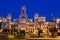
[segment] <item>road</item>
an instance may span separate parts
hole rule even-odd
[[[47,36],[41,37],[37,37],[33,38],[35,37],[31,37],[28,35],[24,36],[24,37],[11,35],[8,36],[9,35],[0,34],[0,40],[14,40],[12,39],[17,40],[27,40],[25,39],[30,40],[38,40],[36,39],[41,40],[60,40],[60,36],[56,36],[51,38]],[[8,37],[10,36],[10,38]]]
[[[46,36],[39,37],[37,36],[30,36],[27,34],[23,37],[19,35],[17,36],[10,34],[0,34],[0,40],[27,40],[25,39],[30,40],[38,40],[36,39],[41,40],[45,40],[43,39],[48,40],[60,40],[60,36],[50,37],[46,35]]]

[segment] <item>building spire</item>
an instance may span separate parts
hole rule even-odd
[[[39,16],[37,12],[35,13],[34,14],[34,19],[37,19]]]
[[[21,13],[26,14],[26,7],[24,6],[22,6],[21,11]]]
[[[53,21],[54,23],[55,19],[53,12],[51,15],[51,21]]]
[[[27,19],[26,8],[25,6],[22,6],[21,11],[20,17],[18,18],[22,19],[25,18],[23,19]]]

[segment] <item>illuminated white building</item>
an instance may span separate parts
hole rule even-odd
[[[8,14],[7,18],[2,18],[4,19],[0,18],[0,22],[3,22],[1,21],[6,22],[6,28],[11,28],[11,24],[17,24],[18,26],[19,31],[20,30],[24,30],[29,33],[33,33],[39,29],[37,28],[45,30],[45,28],[48,29],[46,28],[50,26],[47,25],[55,25],[57,23],[58,24],[60,20],[60,19],[56,19],[56,23],[54,22],[47,22],[45,17],[39,17],[39,14],[37,13],[34,14],[34,22],[33,19],[28,19],[28,17],[26,11],[26,7],[24,6],[22,6],[21,11],[21,15],[20,13],[19,19],[14,19],[14,22],[11,22],[11,14]],[[56,26],[57,28],[57,25]]]
[[[56,23],[59,23],[60,19],[56,19]]]
[[[56,19],[56,23],[57,23],[56,26],[58,29],[60,24],[59,23],[60,23],[60,18],[59,19]],[[58,24],[59,24],[59,25]]]

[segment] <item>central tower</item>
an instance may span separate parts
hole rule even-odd
[[[19,17],[20,21],[20,23],[25,23],[27,20],[26,8],[25,6],[22,6],[21,11],[21,13]]]
[[[26,26],[27,20],[26,8],[27,7],[23,6],[21,8],[21,13],[19,17],[19,26],[18,26],[20,30],[26,30]]]

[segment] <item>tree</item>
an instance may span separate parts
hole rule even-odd
[[[11,33],[13,33],[14,31],[14,35],[16,31],[18,34],[18,30],[15,28],[19,26],[18,25],[14,24],[12,25],[11,26]]]
[[[56,31],[57,33],[57,30],[55,26],[54,27],[50,27],[49,31],[53,34],[52,35],[53,37]]]
[[[25,30],[20,30],[20,34],[21,36],[25,36]]]
[[[40,33],[44,33],[41,31],[43,30],[38,28],[38,36],[40,36]]]

